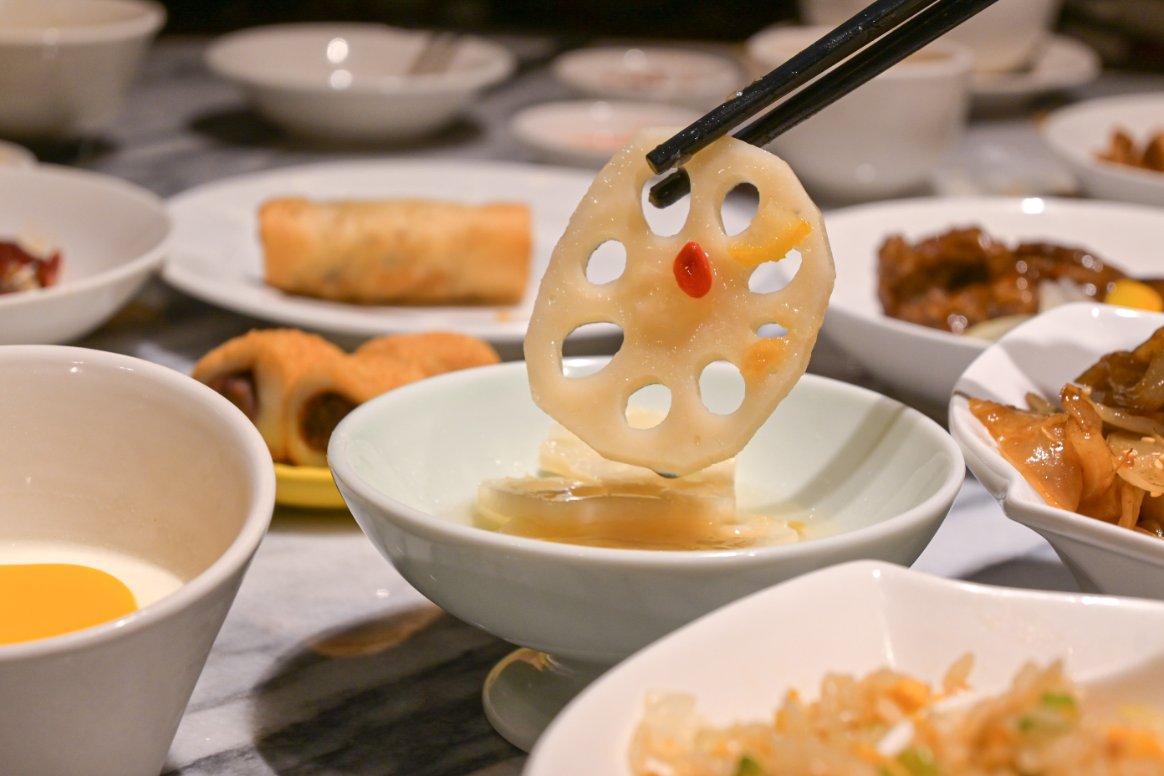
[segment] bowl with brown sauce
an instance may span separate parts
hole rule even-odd
[[[496,728],[517,746],[528,747],[560,706],[598,673],[664,634],[728,602],[792,576],[860,557],[908,565],[920,554],[945,515],[964,478],[964,462],[946,431],[919,412],[869,390],[812,375],[805,375],[736,458],[682,478],[666,479],[646,469],[607,462],[561,431],[531,400],[525,363],[513,362],[440,376],[375,398],[348,414],[333,433],[327,456],[339,489],[369,539],[412,585],[452,614],[522,648],[496,666],[485,685],[485,708]],[[701,395],[709,407],[738,390],[731,370],[712,363],[701,381]],[[634,408],[647,414],[667,411],[657,395]],[[572,373],[594,368],[601,361],[567,360]]]
[[[959,376],[985,348],[1008,328],[1056,306],[1082,300],[1119,302],[1160,309],[1162,266],[1156,236],[1164,231],[1164,210],[1131,204],[1046,198],[956,197],[951,198],[895,200],[826,212],[825,221],[837,268],[837,279],[822,333],[894,394],[944,407]]]
[[[1164,315],[1092,303],[1077,303],[1054,309],[1015,328],[985,350],[958,380],[949,406],[950,430],[964,452],[969,469],[996,496],[1008,517],[1035,530],[1051,544],[1085,591],[1164,599],[1164,405]]]

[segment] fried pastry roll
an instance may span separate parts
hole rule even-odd
[[[450,332],[427,332],[415,334],[391,335],[374,338],[361,345],[353,354],[355,358],[388,358],[415,365],[428,377],[450,371],[499,363],[499,355],[488,343],[471,336]]]
[[[304,373],[337,366],[346,359],[346,353],[320,336],[294,329],[254,330],[226,342],[204,355],[194,366],[192,376],[228,398],[250,418],[265,440],[275,461],[285,461],[288,457],[288,426],[284,409],[289,393]]]
[[[497,203],[474,205],[419,199],[354,200],[317,202],[301,198],[281,198],[265,202],[259,210],[259,235],[263,247],[265,279],[269,285],[289,293],[365,304],[515,304],[521,300],[527,285],[532,240],[530,209],[522,203]]]
[[[425,374],[418,366],[387,358],[363,358],[347,357],[338,361],[321,363],[302,374],[287,397],[286,412],[289,428],[287,450],[290,463],[305,466],[327,466],[326,451],[331,434],[344,416],[360,404],[397,387],[424,378]]]

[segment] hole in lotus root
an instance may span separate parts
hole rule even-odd
[[[780,324],[776,323],[766,323],[757,328],[757,335],[762,338],[769,339],[781,338],[787,336],[789,332],[787,328]]]
[[[748,286],[753,293],[762,294],[774,293],[781,290],[791,282],[800,268],[801,258],[799,252],[794,250],[781,260],[763,262],[757,265],[749,277]]]
[[[586,265],[586,277],[589,282],[596,285],[602,285],[615,281],[624,273],[626,266],[627,254],[625,246],[617,240],[607,240],[599,245],[591,254]]]
[[[708,363],[700,373],[699,382],[700,397],[704,405],[710,412],[720,415],[730,415],[740,408],[745,398],[746,386],[744,379],[737,366],[730,362],[721,360]]]
[[[756,215],[759,204],[759,196],[756,187],[752,184],[746,182],[737,185],[729,192],[721,206],[720,216],[721,224],[725,234],[734,236],[742,233],[750,226]]]
[[[649,384],[637,390],[628,397],[625,413],[628,424],[635,428],[647,429],[656,426],[665,419],[670,410],[671,402],[671,390],[664,385],[660,384]]]
[[[690,197],[684,197],[666,208],[660,208],[649,202],[649,192],[651,187],[664,176],[656,175],[647,181],[640,193],[640,200],[646,222],[653,233],[659,236],[673,236],[681,231],[686,221],[690,208]]]
[[[571,331],[562,342],[562,358],[606,354],[615,355],[622,346],[623,330],[614,322],[594,322],[581,325]],[[579,377],[584,373],[572,370],[564,373],[567,377]],[[600,370],[594,369],[586,373],[592,373]]]

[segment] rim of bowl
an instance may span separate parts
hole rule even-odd
[[[142,253],[128,260],[90,276],[44,288],[0,295],[0,313],[21,307],[35,305],[46,299],[56,299],[84,293],[161,265],[169,247],[173,230],[173,221],[161,198],[145,189],[118,178],[90,171],[46,164],[40,164],[26,168],[0,168],[0,183],[7,177],[57,178],[69,185],[78,182],[92,187],[106,197],[112,192],[159,217],[164,227],[158,240]]]
[[[745,41],[745,51],[749,57],[763,68],[774,69],[817,40],[832,31],[830,26],[811,25],[807,26],[778,26],[759,31]],[[897,80],[913,80],[949,75],[962,75],[969,79],[973,70],[974,58],[973,51],[967,45],[946,39],[940,39],[929,44],[914,56],[928,52],[944,54],[946,57],[917,59],[896,64],[875,77]],[[774,45],[782,39],[797,41],[785,53],[782,46]],[[763,47],[773,45],[773,50]]]
[[[209,566],[168,595],[119,619],[57,636],[0,646],[0,663],[85,649],[120,638],[122,634],[133,633],[176,615],[192,603],[208,595],[239,569],[245,570],[268,530],[275,504],[275,477],[267,446],[249,419],[224,397],[180,371],[132,356],[87,348],[63,345],[11,345],[0,347],[0,363],[14,361],[34,364],[87,362],[108,369],[128,369],[146,376],[154,384],[183,394],[204,405],[226,424],[234,440],[247,451],[252,484],[250,494],[251,506],[231,544]]]
[[[306,81],[269,68],[265,65],[241,64],[235,59],[235,52],[250,45],[250,41],[262,38],[277,38],[289,33],[303,32],[334,33],[353,31],[365,34],[386,31],[392,34],[421,36],[419,32],[373,23],[309,23],[274,24],[227,33],[210,43],[204,54],[205,64],[221,77],[257,88],[270,88],[310,93],[349,94],[359,96],[403,94],[436,94],[471,92],[495,84],[510,75],[516,67],[516,56],[504,46],[477,35],[465,35],[460,38],[486,50],[491,58],[490,62],[473,69],[414,75],[387,75],[374,78],[354,78],[348,87],[333,90],[325,81]]]
[[[805,374],[798,383],[811,386],[810,390],[831,391],[859,397],[864,405],[886,401],[905,410],[905,416],[927,431],[937,450],[947,453],[952,463],[950,471],[937,489],[918,504],[887,519],[849,531],[789,544],[722,550],[670,551],[597,547],[560,543],[504,534],[426,513],[381,492],[361,478],[343,455],[332,456],[330,446],[328,458],[336,482],[350,488],[385,511],[399,516],[411,527],[424,534],[463,538],[472,543],[503,549],[512,554],[591,560],[600,563],[661,568],[695,563],[703,567],[749,563],[766,563],[775,558],[799,558],[890,535],[909,533],[933,519],[932,514],[942,502],[953,500],[964,481],[966,469],[961,448],[945,429],[918,410],[871,390],[818,375]],[[348,443],[352,428],[386,396],[395,397],[427,391],[433,380],[471,382],[484,371],[525,371],[525,361],[515,361],[444,374],[404,386],[359,406],[343,419],[331,436],[337,452]],[[603,359],[599,357],[567,358],[566,363],[582,365]]]
[[[573,49],[558,56],[551,65],[552,73],[565,83],[588,89],[597,88],[601,79],[598,74],[618,74],[634,71],[617,64],[629,50],[641,51],[648,59],[654,56],[689,60],[690,64],[697,64],[699,68],[684,75],[685,90],[717,88],[725,78],[741,77],[739,66],[729,58],[709,51],[677,46],[650,45],[634,46],[602,45]],[[620,93],[649,91],[620,84],[613,87],[601,87],[604,93]]]
[[[129,9],[138,11],[133,17],[89,23],[82,25],[63,25],[48,24],[11,29],[0,26],[0,44],[50,45],[94,43],[129,39],[151,35],[160,30],[167,20],[167,12],[164,6],[154,0],[53,0],[58,6],[87,5]]]
[[[885,200],[842,207],[825,214],[826,231],[838,219],[848,215],[859,216],[872,212],[900,209],[907,216],[910,209],[962,209],[975,218],[982,220],[980,213],[983,207],[1013,206],[1021,211],[1021,203],[1030,199],[1043,200],[1047,209],[1108,212],[1121,211],[1135,211],[1136,215],[1159,220],[1164,224],[1164,211],[1156,206],[1140,203],[1100,200],[1075,199],[1049,196],[1027,197],[1026,196],[963,196],[943,198],[919,197]],[[991,345],[993,341],[962,335],[893,318],[878,310],[864,311],[843,307],[834,300],[830,302],[828,314],[872,323],[935,342],[979,353]],[[887,226],[883,234],[888,234],[904,225]],[[875,282],[870,288],[871,298],[876,298]],[[871,266],[875,264],[875,249],[869,258]],[[844,264],[846,260],[840,259],[837,264]]]

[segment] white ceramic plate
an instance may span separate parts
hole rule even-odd
[[[826,672],[863,675],[884,665],[936,682],[955,659],[970,651],[976,658],[971,684],[985,690],[1002,689],[1025,662],[1064,659],[1069,673],[1080,680],[1158,657],[1164,646],[1164,606],[1153,602],[1018,590],[950,581],[886,564],[863,561],[826,569],[780,584],[725,607],[660,640],[609,671],[565,709],[539,741],[525,765],[524,776],[629,776],[628,748],[647,693],[658,690],[694,694],[701,712],[713,724],[769,719],[786,691],[793,688],[813,699]]]
[[[1101,71],[1101,62],[1097,53],[1087,45],[1075,39],[1062,36],[1050,36],[1042,47],[1031,64],[1020,72],[980,73],[974,75],[970,84],[975,105],[981,107],[999,107],[1021,103],[1050,92],[1082,86],[1096,79]]]
[[[837,267],[836,283],[824,326],[824,333],[876,377],[903,392],[944,406],[959,375],[990,343],[885,317],[877,297],[877,251],[885,237],[900,232],[912,241],[960,226],[980,225],[992,235],[1005,241],[1042,240],[1088,248],[1104,259],[1134,275],[1164,275],[1158,241],[1164,230],[1164,209],[1115,203],[1034,198],[953,197],[891,201],[826,212],[825,222]]]
[[[711,108],[727,99],[733,92],[746,84],[741,68],[729,58],[705,51],[658,46],[628,47],[609,46],[580,49],[563,54],[554,61],[552,70],[556,78],[585,95],[602,98],[678,103],[703,108]]]
[[[579,100],[536,104],[519,112],[511,119],[510,129],[517,139],[533,149],[539,156],[551,162],[596,167],[604,164],[640,130],[658,127],[673,127],[677,130],[688,125],[700,117],[700,112],[693,109],[656,103],[595,100]]]
[[[1154,93],[1096,99],[1068,106],[1051,113],[1040,126],[1041,136],[1048,145],[1073,171],[1085,191],[1093,197],[1160,205],[1164,205],[1164,173],[1127,167],[1098,160],[1094,155],[1107,147],[1113,130],[1121,126],[1140,143],[1144,142],[1150,133],[1164,131],[1164,95]]]
[[[985,487],[1000,500],[1006,515],[1042,534],[1069,567],[1084,590],[1164,599],[1164,541],[1047,505],[1022,476],[999,455],[995,442],[968,410],[968,396],[1024,407],[1027,391],[1054,398],[1061,388],[1105,353],[1133,348],[1164,324],[1164,316],[1095,304],[1075,304],[1053,309],[1006,334],[972,363],[956,385],[949,412],[950,429],[965,453],[968,466]]]
[[[44,252],[61,251],[62,261],[58,283],[48,288],[0,295],[0,344],[52,344],[73,341],[89,333],[113,316],[161,265],[170,233],[170,222],[162,201],[150,192],[111,176],[50,165],[38,165],[26,168],[0,166],[0,240],[16,240]]]
[[[482,162],[431,160],[427,161],[369,161],[296,167],[234,178],[199,187],[174,197],[169,203],[175,229],[172,254],[162,273],[167,282],[192,295],[234,311],[285,324],[359,337],[396,332],[454,329],[498,343],[521,343],[537,288],[553,248],[593,175],[577,170]],[[532,207],[534,236],[530,286],[521,304],[511,307],[435,307],[361,306],[285,294],[264,284],[262,277],[262,256],[257,234],[257,207],[268,198],[297,194],[314,198],[424,197],[477,203],[501,200],[525,201]]]

